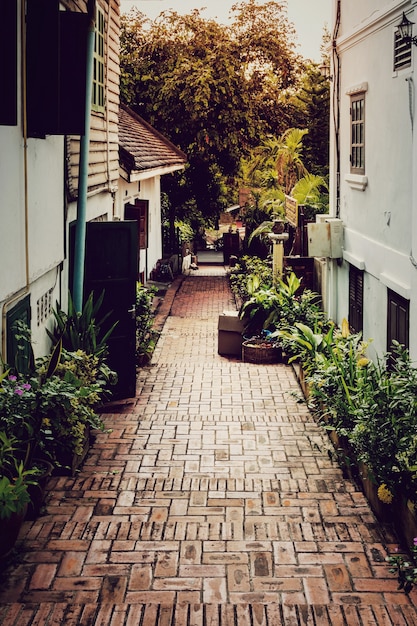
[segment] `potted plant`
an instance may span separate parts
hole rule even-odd
[[[12,550],[18,537],[21,526],[25,518],[27,507],[30,501],[29,486],[35,483],[35,471],[31,469],[25,469],[23,462],[17,460],[15,456],[16,448],[16,440],[7,436],[4,432],[0,431],[0,535],[1,539],[0,546],[0,559],[5,558]]]
[[[62,471],[74,474],[77,469],[84,459],[89,447],[90,431],[94,429],[104,430],[104,425],[96,410],[101,403],[106,389],[107,379],[107,374],[97,355],[87,354],[81,350],[74,352],[62,351],[52,376],[45,376],[38,392],[38,403],[37,407],[41,420],[42,442],[42,449],[45,455]],[[40,375],[44,377],[46,363],[40,367]]]

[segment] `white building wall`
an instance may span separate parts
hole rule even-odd
[[[411,117],[415,114],[413,72],[417,49],[413,47],[413,66],[400,72],[393,73],[394,32],[402,16],[402,9],[410,9],[411,3],[376,0],[342,0],[341,27],[337,41],[341,67],[340,80],[340,216],[345,225],[344,242],[344,263],[336,272],[336,294],[330,306],[331,315],[339,322],[348,316],[349,263],[365,271],[364,318],[364,339],[372,339],[373,352],[382,354],[386,350],[387,322],[387,287],[410,301],[410,320],[415,319],[416,269],[410,261],[410,250],[415,249],[413,239],[416,227],[413,175],[415,169],[413,159],[413,133]],[[365,176],[350,175],[350,93],[365,90]],[[410,351],[417,355],[416,331],[410,321]],[[332,175],[332,214],[336,212],[336,176]],[[336,162],[335,146],[333,142],[331,154],[334,169]],[[409,20],[417,21],[414,14],[408,13]]]
[[[0,126],[0,143],[1,147],[0,156],[0,216],[1,220],[0,235],[0,263],[1,269],[0,292],[0,302],[4,301],[25,286],[26,280],[24,240],[25,221],[24,208],[23,161],[23,142],[20,129],[15,127]]]
[[[49,340],[45,331],[45,325],[50,315],[50,309],[59,298],[61,264],[64,258],[64,145],[62,137],[48,137],[44,139],[28,139],[25,146],[23,135],[21,110],[18,110],[18,125],[14,127],[0,126],[0,214],[1,218],[0,239],[0,263],[2,268],[0,284],[0,307],[2,320],[0,353],[5,352],[6,315],[29,293],[31,310],[31,328],[34,352],[36,357],[49,353]]]

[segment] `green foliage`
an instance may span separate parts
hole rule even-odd
[[[398,585],[398,589],[403,589],[406,594],[409,594],[417,582],[417,538],[414,538],[409,555],[399,554],[387,556],[386,560],[391,567],[389,571],[392,573],[397,575]]]
[[[254,291],[262,285],[267,288],[272,287],[273,276],[272,275],[272,266],[270,262],[267,262],[255,256],[244,255],[236,266],[231,268],[229,277],[231,289],[237,299],[244,302],[254,293]]]
[[[153,299],[156,293],[156,289],[152,288],[148,288],[139,283],[137,284],[136,305],[136,359],[138,365],[142,365],[148,362],[153,352],[159,335],[153,328],[154,318],[153,303]]]
[[[301,290],[301,280],[291,271],[284,280],[280,279],[276,286],[266,287],[256,282],[252,294],[243,304],[240,310],[240,316],[245,325],[245,333],[255,335],[264,330],[272,332],[272,337],[280,337],[283,341],[292,334],[285,330],[290,327],[304,325],[311,322],[323,327],[325,317],[320,307],[320,299],[317,293],[307,290]]]
[[[265,180],[270,180],[267,176],[267,172],[272,172],[276,175],[271,179],[275,181],[275,186],[281,188],[284,194],[289,194],[297,181],[307,173],[302,159],[303,145],[303,138],[308,133],[308,129],[290,128],[285,131],[280,137],[270,135],[265,138],[261,144],[254,149],[251,161],[251,170],[253,174],[257,171],[259,180],[265,184]]]
[[[298,89],[289,96],[289,103],[292,109],[292,120],[301,127],[308,129],[308,134],[304,140],[304,162],[307,169],[317,175],[327,177],[329,160],[329,133],[330,111],[330,81],[321,75],[318,65],[310,63],[305,67],[300,79]]]
[[[400,493],[417,503],[417,370],[410,360],[408,351],[396,342],[392,353],[384,360],[370,367],[366,382],[353,395],[353,424],[348,434],[349,440],[355,451],[358,459],[362,461],[370,468],[373,479],[379,484],[385,484],[394,495]]]
[[[34,482],[29,478],[33,475],[33,471],[25,470],[22,462],[16,466],[16,475],[10,478],[6,475],[0,476],[0,519],[9,519],[13,513],[21,513],[30,501],[30,497],[28,491],[28,486]]]
[[[194,230],[190,224],[180,220],[175,221],[175,227],[179,232],[180,244],[185,243],[192,242],[195,236]]]
[[[57,303],[53,313],[55,320],[55,327],[52,332],[46,330],[49,336],[55,344],[61,341],[64,349],[71,351],[82,350],[88,354],[96,354],[103,358],[107,355],[107,341],[117,324],[113,324],[109,330],[103,334],[101,330],[112,312],[108,312],[98,317],[103,303],[104,295],[104,290],[96,301],[93,300],[93,293],[91,293],[84,304],[82,312],[77,311],[70,293],[68,295],[68,313],[64,312]]]
[[[251,158],[242,161],[242,173],[244,184],[252,189],[251,194],[260,210],[265,214],[261,217],[258,213],[257,219],[249,222],[246,234],[249,246],[258,238],[266,239],[265,235],[273,229],[274,219],[281,219],[285,217],[285,199],[287,194],[297,200],[298,204],[304,206],[304,215],[309,219],[313,219],[317,213],[328,213],[328,186],[325,177],[308,173],[303,160],[303,140],[308,134],[307,129],[291,128],[284,132],[280,137],[268,136],[252,153]],[[245,207],[245,215],[251,216],[252,207]]]
[[[298,360],[306,373],[309,387],[309,403],[321,416],[327,428],[335,431],[346,440],[356,461],[364,463],[368,473],[368,478],[378,485],[378,497],[382,502],[389,503],[396,497],[403,496],[416,503],[417,497],[417,369],[410,359],[408,351],[400,344],[394,342],[393,351],[374,364],[366,355],[367,344],[360,333],[350,333],[347,321],[343,321],[341,328],[331,326],[326,332],[327,323],[319,319],[314,326],[296,322],[292,327],[275,332],[282,340],[285,351],[291,355],[290,360]]]
[[[19,446],[19,441],[14,437],[8,437],[6,433],[0,430],[0,519],[9,519],[13,513],[21,513],[30,501],[28,486],[35,483],[36,470],[32,469],[27,469],[22,461],[17,459],[15,455],[16,450]]]
[[[279,296],[274,288],[267,289],[260,288],[247,300],[244,303],[240,310],[239,315],[244,323],[244,335],[251,336],[260,335],[262,330],[269,330],[269,320],[273,312],[279,309],[280,304],[280,300]]]
[[[205,215],[215,214],[233,198],[227,198],[228,177],[236,175],[241,157],[248,148],[257,144],[259,137],[283,128],[282,93],[296,82],[299,60],[294,51],[294,31],[288,21],[286,11],[282,4],[273,0],[260,5],[254,0],[247,0],[233,6],[231,25],[224,26],[203,18],[198,9],[184,16],[172,11],[165,12],[162,19],[150,23],[139,11],[122,17],[121,44],[121,93],[122,99],[185,152],[188,158],[188,165],[185,171],[170,177],[164,184],[172,202],[175,214],[188,204]]]

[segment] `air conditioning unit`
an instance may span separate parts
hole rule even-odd
[[[309,256],[318,257],[325,257],[335,259],[342,257],[343,241],[343,224],[342,219],[330,217],[327,215],[316,215],[317,221],[318,222],[307,224],[308,240],[308,252]]]

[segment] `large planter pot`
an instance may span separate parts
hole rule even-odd
[[[40,512],[44,502],[47,483],[50,476],[52,475],[54,467],[49,461],[41,459],[35,459],[33,465],[41,470],[42,473],[38,475],[36,484],[30,485],[29,484],[28,491],[30,498],[30,502],[27,510],[26,519],[33,520],[37,518]]]
[[[417,515],[413,503],[405,498],[401,498],[399,503],[394,509],[394,524],[398,534],[404,543],[404,545],[408,547],[414,545],[414,538],[417,537]]]
[[[397,502],[388,504],[381,501],[378,496],[378,489],[379,485],[375,483],[367,466],[362,462],[358,462],[358,470],[359,478],[364,493],[374,513],[378,520],[384,523],[390,523],[394,521],[394,512]]]
[[[27,509],[27,505],[26,504],[20,512],[14,513],[7,519],[0,519],[0,560],[6,559],[12,551],[15,545],[25,518]]]
[[[282,351],[281,347],[271,344],[260,338],[253,338],[243,341],[242,346],[242,360],[247,363],[264,364],[274,364],[282,361]]]

